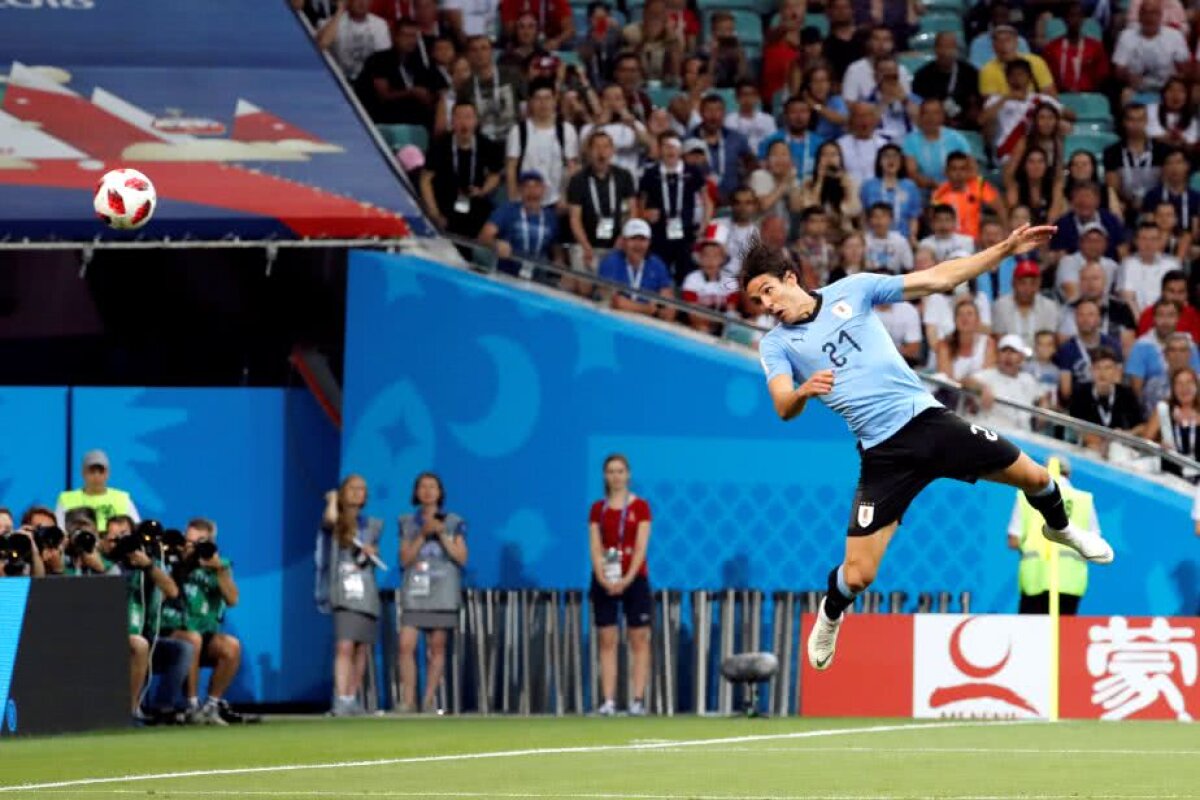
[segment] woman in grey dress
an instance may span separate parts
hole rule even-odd
[[[461,571],[467,560],[466,523],[460,516],[444,511],[445,493],[441,480],[436,474],[428,472],[417,476],[411,497],[415,512],[400,516],[400,560],[404,569],[399,642],[399,666],[402,689],[401,711],[416,710],[416,668],[415,655],[419,631],[426,632],[427,675],[422,709],[432,710],[443,675],[447,632],[457,627],[461,593]]]
[[[363,512],[367,499],[367,484],[361,476],[352,474],[345,478],[338,489],[325,494],[326,506],[316,544],[316,573],[315,596],[319,611],[333,614],[336,645],[334,664],[335,701],[331,710],[335,716],[347,716],[362,713],[363,709],[358,699],[366,664],[376,642],[380,604],[373,561],[382,529],[382,520],[365,516]]]

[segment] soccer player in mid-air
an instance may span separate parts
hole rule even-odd
[[[973,483],[980,478],[1017,487],[1043,516],[1045,538],[1073,548],[1089,561],[1106,565],[1114,559],[1112,547],[1098,535],[1070,525],[1060,490],[1045,469],[996,432],[966,422],[936,401],[901,356],[872,306],[944,292],[996,268],[1003,259],[1045,246],[1056,230],[1053,226],[1020,226],[1002,242],[976,254],[905,275],[855,274],[813,293],[801,288],[790,256],[757,240],[744,255],[741,280],[749,298],[758,300],[780,323],[760,341],[760,354],[775,409],[784,421],[797,417],[814,397],[843,417],[859,441],[861,465],[843,562],[829,573],[827,591],[807,643],[808,660],[817,670],[830,667],[844,610],[872,583],[892,536],[911,502],[931,482],[943,476]]]

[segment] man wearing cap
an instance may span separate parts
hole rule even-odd
[[[1052,75],[1044,60],[1035,54],[1018,52],[1019,41],[1016,29],[1009,25],[1000,25],[992,30],[992,40],[995,57],[981,68],[979,75],[979,83],[980,93],[985,96],[993,95],[1004,96],[1011,92],[1006,70],[1008,63],[1018,60],[1023,60],[1029,65],[1033,86],[1037,92],[1052,95],[1057,94]]]
[[[82,462],[83,488],[65,491],[60,494],[56,506],[56,514],[59,526],[64,528],[66,511],[80,507],[87,507],[95,510],[98,530],[104,530],[108,519],[114,516],[126,515],[133,519],[135,523],[140,521],[139,513],[130,495],[126,492],[108,487],[110,471],[109,459],[104,451],[96,449],[86,452]]]
[[[1021,337],[1014,334],[1008,334],[1001,337],[998,344],[996,365],[976,372],[963,380],[963,386],[980,392],[981,411],[975,418],[976,423],[985,427],[1014,428],[1021,431],[1029,431],[1031,426],[1031,415],[1027,412],[1000,405],[994,401],[1000,399],[1032,406],[1041,404],[1044,396],[1043,390],[1034,376],[1022,369],[1025,360],[1032,355],[1032,350]]]
[[[993,332],[997,335],[1016,334],[1024,343],[1027,348],[1032,348],[1037,332],[1043,330],[1055,330],[1058,324],[1059,310],[1057,303],[1039,292],[1041,281],[1041,271],[1036,261],[1025,259],[1018,262],[1013,274],[1013,292],[997,299],[993,308]]]
[[[501,259],[496,268],[514,276],[522,271],[519,264],[511,259],[515,256],[548,261],[558,233],[557,216],[553,207],[544,205],[545,183],[543,176],[538,172],[530,170],[521,173],[518,180],[520,200],[507,202],[494,211],[478,236],[480,243],[493,248]]]
[[[1042,519],[1018,490],[1008,526],[1008,547],[1021,553],[1018,580],[1020,596],[1018,612],[1022,614],[1049,614],[1049,548],[1058,547],[1058,573],[1060,614],[1076,615],[1081,598],[1087,590],[1087,563],[1072,549],[1048,542],[1042,534]],[[1071,463],[1065,455],[1054,455],[1060,465],[1059,485],[1070,522],[1081,529],[1102,535],[1091,494],[1077,489],[1070,483]]]
[[[649,255],[651,236],[651,226],[643,219],[631,219],[624,225],[618,247],[607,255],[601,262],[598,271],[601,278],[633,288],[642,290],[646,295],[618,292],[612,295],[612,305],[615,309],[652,316],[657,315],[666,320],[674,320],[675,308],[663,306],[649,298],[653,295],[674,299],[674,287],[666,266],[656,255]]]
[[[724,313],[736,310],[741,299],[736,280],[729,277],[722,271],[727,259],[727,246],[729,238],[729,226],[726,220],[714,220],[706,228],[696,246],[695,260],[699,268],[688,274],[682,283],[681,292],[683,300],[718,313]],[[701,315],[689,315],[691,328],[715,334],[721,325]]]
[[[700,228],[705,227],[712,216],[712,204],[705,190],[706,179],[700,170],[683,162],[681,141],[674,134],[664,133],[659,136],[660,160],[645,170],[639,183],[639,205],[645,218],[650,224],[654,252],[664,261],[674,279],[680,282],[693,268],[691,257],[699,215]]]

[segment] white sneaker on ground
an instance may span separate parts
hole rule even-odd
[[[209,700],[202,707],[199,713],[199,720],[201,724],[209,725],[226,726],[228,723],[220,716],[220,707],[215,701]]]
[[[835,651],[838,633],[844,618],[844,613],[836,620],[830,620],[825,614],[825,599],[823,598],[817,613],[815,622],[807,641],[807,653],[810,665],[817,670],[825,670],[831,665]]]
[[[1058,531],[1045,524],[1043,528],[1043,534],[1049,541],[1061,544],[1073,549],[1089,562],[1100,564],[1110,564],[1114,558],[1113,548],[1100,535],[1079,529],[1074,524],[1069,524],[1066,530]]]
[[[635,700],[630,703],[628,710],[628,715],[637,717],[646,716],[647,714],[647,710],[643,701]]]
[[[606,700],[597,710],[597,715],[607,717],[616,716],[617,711],[615,702],[611,700]]]

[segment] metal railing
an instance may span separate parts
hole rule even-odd
[[[615,292],[635,296],[692,318],[702,318],[719,327],[713,336],[745,348],[751,347],[770,329],[741,318],[732,318],[721,313],[677,299],[663,297],[653,292],[633,288],[625,284],[604,279],[595,274],[546,261],[515,255],[505,259],[520,265],[518,277],[558,289],[557,282],[564,278],[600,287],[598,303],[607,305]],[[998,406],[1027,414],[1050,427],[1056,427],[1066,432],[1069,438],[1057,440],[1057,446],[1070,446],[1081,452],[1089,452],[1099,457],[1103,454],[1082,444],[1086,436],[1096,436],[1108,443],[1116,443],[1150,459],[1144,466],[1153,472],[1160,472],[1162,462],[1174,465],[1185,475],[1200,475],[1200,462],[1150,441],[1122,431],[1111,429],[1055,411],[997,397],[994,402]],[[486,273],[495,273],[499,259],[491,249],[477,241],[443,233],[443,238],[469,253],[469,266]],[[963,401],[968,396],[979,396],[977,392],[943,375],[918,372],[923,381],[934,389],[950,390],[956,393],[959,401],[959,412],[970,417]],[[1031,430],[1018,433],[1037,433]]]

